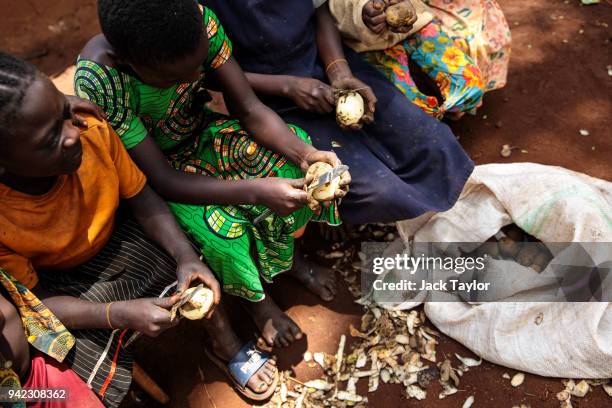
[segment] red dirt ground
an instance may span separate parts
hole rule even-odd
[[[462,144],[477,163],[528,161],[561,166],[612,181],[611,80],[606,67],[612,63],[610,51],[612,9],[609,2],[587,7],[580,5],[578,0],[555,1],[499,0],[512,28],[513,50],[508,85],[504,89],[488,94],[477,116],[467,117],[452,125]],[[57,74],[71,64],[85,41],[99,29],[93,0],[0,0],[2,12],[0,31],[0,48],[29,59],[48,74]],[[155,340],[146,340],[137,348],[138,360],[149,373],[172,396],[172,407],[249,407],[249,403],[239,398],[226,383],[222,373],[205,358],[202,349],[207,336],[193,323],[184,323],[178,329]],[[554,395],[563,388],[560,380],[527,375],[523,386],[514,389],[501,376],[505,371],[512,375],[515,371],[487,363],[465,374],[461,382],[461,392],[444,400],[437,400],[438,389],[432,385],[426,401],[405,400],[400,386],[382,386],[376,393],[368,395],[371,406],[460,407],[468,395],[474,395],[477,407],[509,407],[523,403],[535,407],[559,407]],[[298,322],[308,337],[288,350],[278,352],[281,369],[294,368],[298,379],[305,380],[317,375],[316,370],[308,368],[301,360],[305,350],[335,352],[340,334],[348,334],[349,324],[358,322],[361,312],[344,287],[335,301],[322,305],[315,298],[288,279],[281,278],[271,291],[274,298]],[[610,407],[610,401],[600,388],[583,399],[572,399],[576,407]],[[240,308],[233,308],[235,324],[246,338],[255,332],[247,316]],[[471,355],[466,349],[449,338],[444,338],[439,350],[448,355],[457,351],[463,355]],[[517,150],[506,160],[498,154],[504,143],[527,150],[525,154]],[[579,129],[589,130],[589,136],[580,136]]]

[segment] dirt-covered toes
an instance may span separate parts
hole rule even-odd
[[[286,347],[303,337],[303,333],[294,321],[277,306],[271,298],[267,297],[263,300],[256,303],[249,303],[248,308],[252,317],[261,334],[261,338],[265,341],[267,345],[277,347]]]
[[[246,386],[256,393],[260,394],[266,392],[272,384],[277,373],[276,363],[274,359],[269,359],[249,380]]]
[[[296,256],[292,270],[289,273],[303,284],[306,289],[317,295],[324,301],[331,301],[337,293],[337,282],[335,274],[331,269],[313,262],[304,256]]]

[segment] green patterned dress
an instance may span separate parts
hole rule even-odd
[[[106,113],[109,121],[128,149],[134,148],[149,134],[165,154],[170,164],[176,169],[227,180],[248,179],[266,177],[300,178],[304,176],[299,168],[281,156],[257,145],[241,127],[238,121],[212,112],[204,106],[207,94],[203,85],[206,74],[224,64],[231,56],[231,43],[213,12],[204,7],[203,18],[209,41],[209,51],[199,80],[193,83],[176,85],[165,90],[148,86],[129,74],[90,60],[79,58],[75,78],[75,88],[78,95],[100,105]],[[262,206],[244,205],[189,205],[171,202],[170,206],[182,227],[198,244],[208,264],[217,275],[226,292],[255,301],[263,299],[264,295],[261,278],[270,282],[274,276],[292,267],[294,240],[293,234],[311,219],[336,224],[340,223],[335,205],[316,215],[307,206],[286,217],[271,216],[255,226],[253,220],[267,208]],[[308,135],[302,129],[289,125],[290,129],[303,140],[310,143]]]

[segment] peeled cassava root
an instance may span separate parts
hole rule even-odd
[[[214,298],[213,292],[209,288],[201,286],[189,288],[185,292],[185,296],[188,297],[194,292],[192,297],[189,300],[179,307],[179,313],[184,317],[191,320],[198,320],[203,318],[210,310],[212,306]]]
[[[415,9],[410,0],[406,1],[389,1],[388,6],[385,11],[387,24],[393,28],[397,28],[407,26],[411,26],[417,19],[417,14]]]
[[[331,180],[323,185],[319,187],[312,189],[312,186],[316,186],[319,182],[320,177],[327,172],[333,169],[331,165],[325,162],[316,162],[311,165],[308,170],[306,175],[306,179],[310,179],[312,176],[312,181],[304,188],[308,193],[308,205],[311,210],[316,211],[320,208],[320,203],[332,201],[335,197],[337,192],[340,188],[340,183],[342,176]]]
[[[503,237],[498,241],[499,251],[504,257],[512,258],[516,257],[519,252],[521,247],[521,243],[514,240],[509,237]]]
[[[352,91],[342,91],[337,101],[336,108],[336,119],[339,124],[343,126],[350,126],[359,123],[365,112],[364,101],[362,97],[358,92]]]
[[[499,237],[497,241],[493,238],[484,243],[471,253],[475,256],[488,256],[497,259],[501,258],[514,260],[523,266],[529,267],[539,273],[543,271],[553,259],[553,255],[549,249],[542,243],[536,240],[532,237],[528,237],[524,231],[514,224],[511,224],[503,229],[503,236]]]

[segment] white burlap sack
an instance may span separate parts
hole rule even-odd
[[[427,293],[421,293],[411,302],[382,306],[405,309],[413,307],[425,300],[425,311],[430,320],[443,332],[463,344],[481,357],[497,364],[544,376],[575,378],[612,378],[612,308],[609,303],[597,302],[588,303],[530,302],[529,299],[545,299],[550,286],[543,281],[533,277],[533,270],[514,264],[507,284],[495,300],[504,301],[473,304],[461,301],[456,294],[448,294],[450,302],[427,302]],[[612,183],[560,168],[529,163],[495,164],[478,166],[469,180],[457,204],[447,212],[398,223],[398,228],[405,243],[411,238],[416,242],[483,242],[497,232],[504,226],[513,222],[530,234],[545,242],[612,242]],[[594,250],[589,256],[598,264],[612,261],[612,253]],[[606,291],[612,290],[608,279]],[[563,255],[557,252],[555,259]]]

